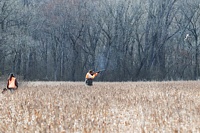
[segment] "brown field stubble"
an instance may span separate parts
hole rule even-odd
[[[131,133],[135,132],[146,133],[152,132],[153,133],[161,132],[188,133],[192,132],[196,133],[200,132],[200,81],[180,81],[178,82],[115,82],[111,83],[107,82],[95,82],[93,87],[86,86],[81,82],[26,82],[20,83],[19,89],[14,93],[6,92],[6,94],[0,94],[0,132],[7,133],[34,133],[104,133]],[[1,82],[2,87],[3,82]]]

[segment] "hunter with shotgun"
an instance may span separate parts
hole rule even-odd
[[[105,70],[101,70],[94,72],[96,71],[90,70],[89,70],[86,75],[85,78],[85,84],[89,86],[92,86],[93,85],[93,81],[96,76],[101,72]]]

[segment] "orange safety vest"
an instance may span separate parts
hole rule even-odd
[[[88,72],[85,77],[87,79],[94,79],[98,74],[99,73],[95,73],[92,75]]]
[[[16,82],[16,78],[14,77],[13,77],[10,79],[12,80],[8,79],[8,88],[12,88],[16,89],[17,87],[15,83]]]

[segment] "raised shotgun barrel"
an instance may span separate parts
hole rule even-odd
[[[105,71],[105,69],[102,69],[96,72],[99,73],[103,71]]]

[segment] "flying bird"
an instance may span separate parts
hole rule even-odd
[[[184,41],[189,40],[187,39],[191,36],[188,34],[187,33],[184,39]]]

